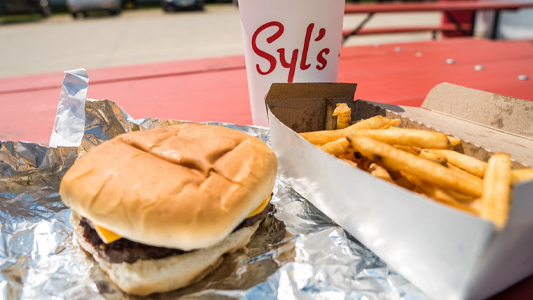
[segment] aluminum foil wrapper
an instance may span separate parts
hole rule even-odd
[[[70,211],[61,201],[58,192],[60,179],[77,158],[102,142],[122,133],[176,124],[183,121],[155,119],[134,120],[116,104],[110,101],[86,101],[82,110],[79,105],[69,105],[63,93],[58,114],[68,115],[67,121],[75,123],[76,115],[84,114],[83,134],[69,133],[79,139],[80,146],[59,146],[54,148],[26,142],[0,141],[0,299],[226,299],[426,299],[423,294],[293,190],[285,178],[277,178],[272,202],[276,210],[268,216],[245,249],[226,256],[222,265],[201,281],[181,290],[142,297],[127,295],[119,290],[88,254],[79,248],[73,238],[72,229],[68,221]],[[266,128],[209,122],[210,124],[228,127],[253,135],[268,143],[270,134]],[[86,87],[87,82],[63,82],[66,94],[79,95]],[[60,128],[64,120],[56,120],[56,128]],[[76,104],[75,98],[69,103]]]

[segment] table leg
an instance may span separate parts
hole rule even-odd
[[[495,40],[496,38],[497,33],[497,29],[499,25],[500,10],[496,10],[495,12],[492,29],[491,35],[491,39]]]

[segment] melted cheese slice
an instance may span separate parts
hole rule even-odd
[[[103,227],[96,225],[95,224],[95,229],[97,233],[104,243],[108,244],[113,242],[122,238],[122,237],[114,232],[107,229]]]
[[[95,225],[95,229],[97,233],[104,243],[107,244],[111,243],[118,240],[122,238],[122,237],[114,232],[107,229],[101,226]],[[254,216],[258,214],[264,210],[266,206],[270,203],[271,196],[269,195],[256,209],[249,214],[246,218],[249,218]]]

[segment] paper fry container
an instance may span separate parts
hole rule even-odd
[[[337,82],[339,58],[342,38],[342,26],[345,0],[239,0],[239,6],[244,44],[248,83],[252,116],[254,125],[268,126],[267,113],[264,100],[272,82]]]
[[[508,287],[533,273],[533,180],[514,185],[511,210],[506,226],[500,231],[490,222],[428,199],[355,168],[326,153],[299,136],[297,132],[323,130],[328,106],[341,102],[346,103],[352,108],[352,121],[382,115],[401,120],[400,127],[440,131],[460,138],[463,153],[486,161],[493,152],[506,152],[512,155],[514,168],[533,165],[533,132],[529,123],[533,116],[533,103],[522,100],[444,83],[437,86],[430,91],[421,107],[388,105],[360,100],[354,101],[355,84],[299,83],[273,85],[267,98],[270,110],[271,145],[279,159],[279,175],[290,180],[293,188],[346,230],[432,299],[485,299]]]

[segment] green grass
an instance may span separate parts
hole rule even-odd
[[[11,23],[28,22],[37,21],[41,19],[43,19],[42,18],[41,14],[28,14],[14,15],[0,16],[0,24],[7,24]]]

